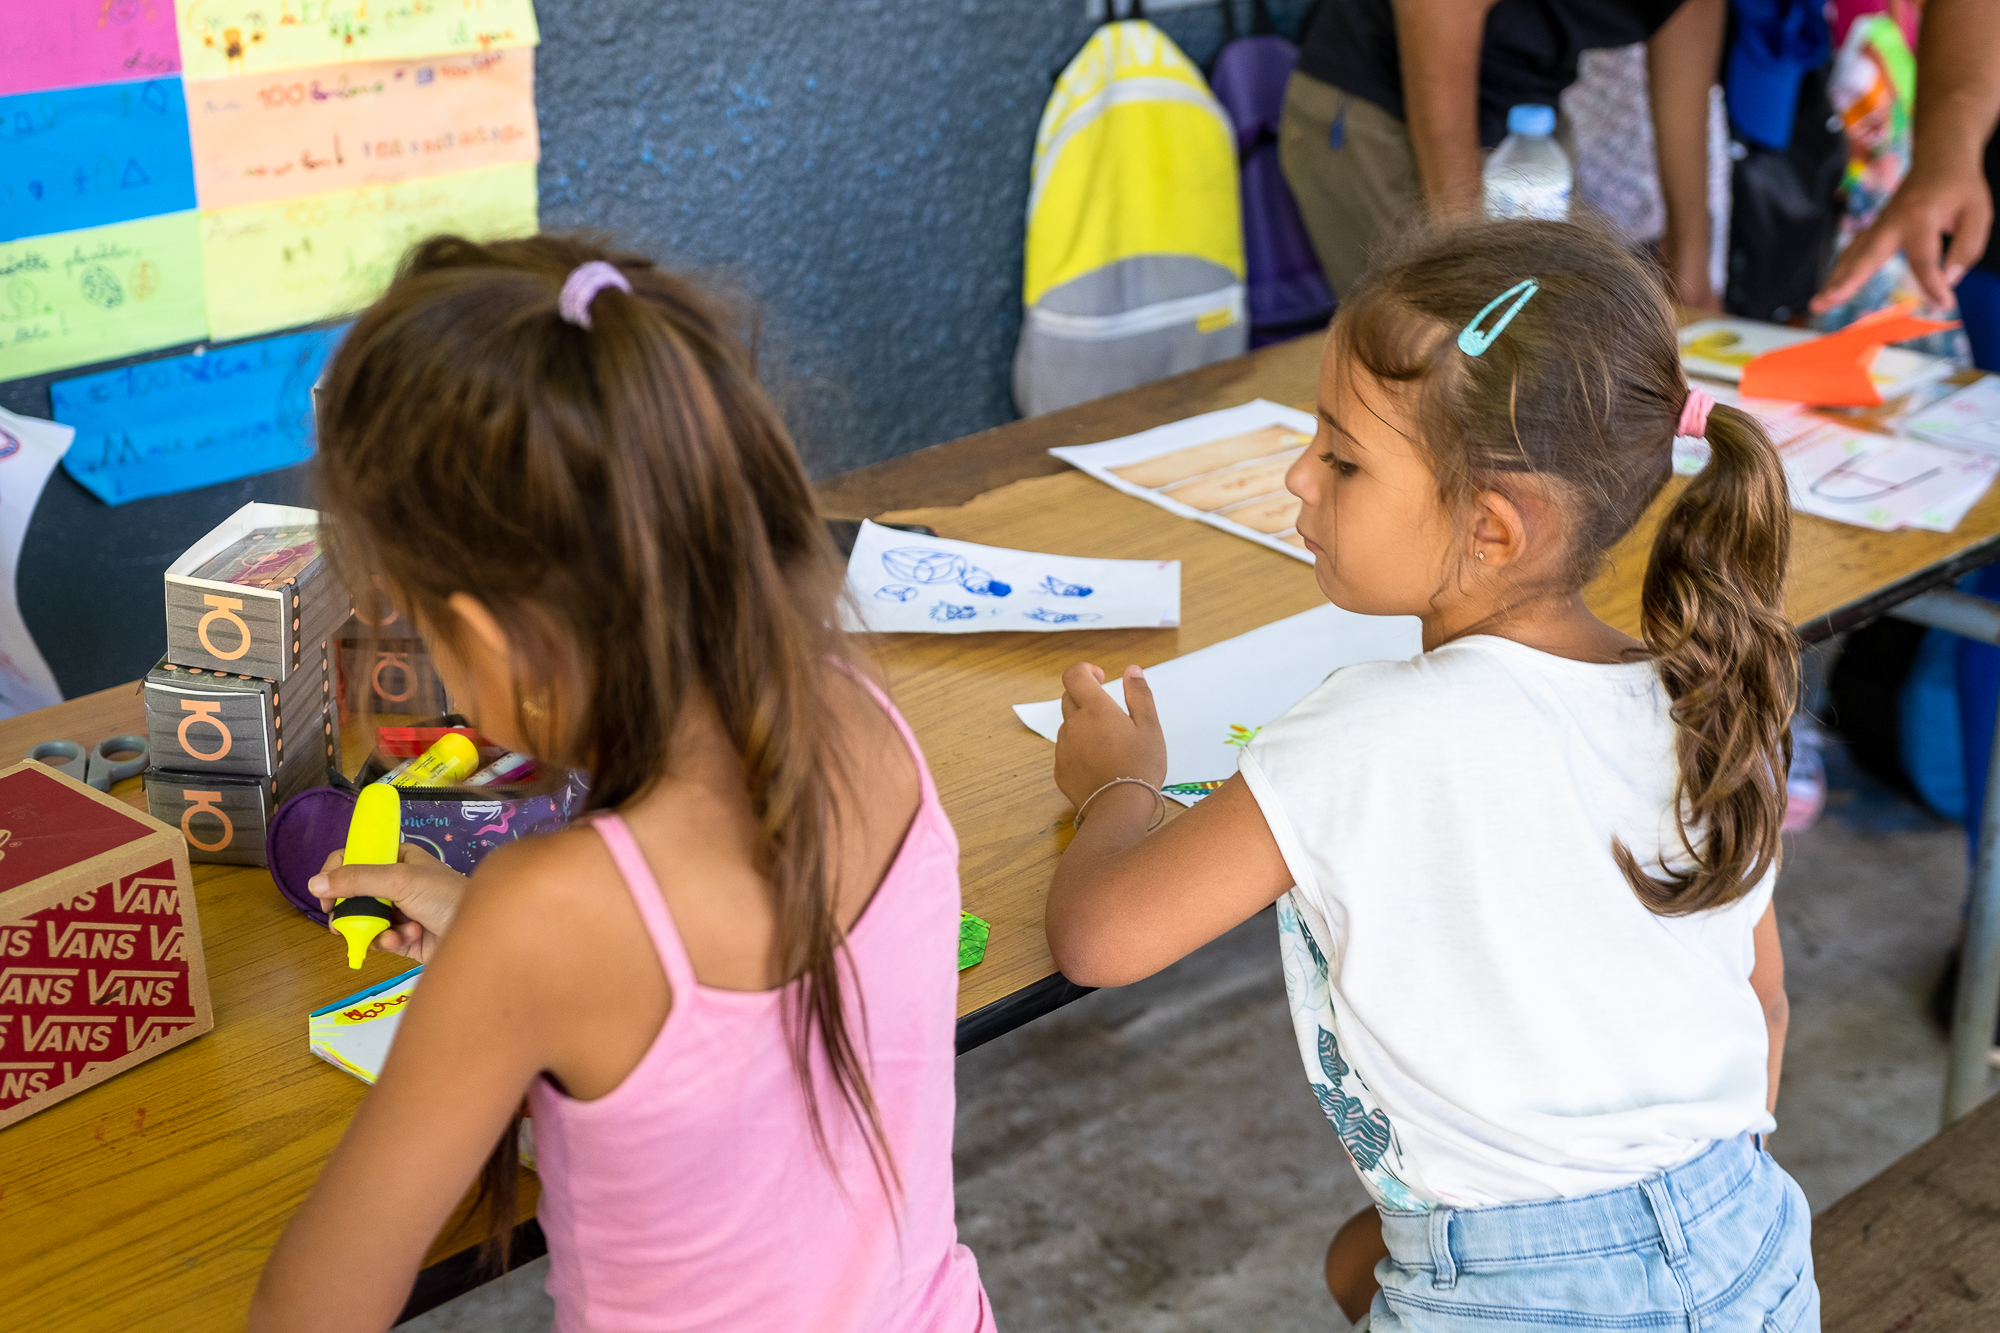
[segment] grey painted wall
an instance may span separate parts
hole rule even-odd
[[[720,281],[741,296],[759,321],[765,378],[786,409],[813,473],[823,476],[1012,420],[1009,372],[1018,325],[1023,214],[1034,131],[1054,76],[1091,31],[1080,0],[540,0],[537,99],[543,138],[541,216],[545,229],[593,227]],[[175,555],[247,499],[311,503],[304,467],[108,510],[60,471],[51,481],[28,532],[17,585],[23,613],[67,695],[101,688],[144,674],[163,645],[160,574]],[[1224,35],[1219,6],[1162,11],[1155,19],[1195,60],[1209,60]],[[0,384],[0,407],[46,417],[50,382],[91,368]],[[1273,0],[1280,29],[1293,31],[1308,0]]]

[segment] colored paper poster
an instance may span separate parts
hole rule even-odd
[[[201,214],[203,261],[208,281],[208,319],[213,337],[225,340],[330,318],[362,308],[385,288],[403,254],[418,240],[444,232],[481,240],[532,235],[537,225],[535,165],[524,161],[475,171]]]
[[[350,61],[393,60],[536,45],[538,32],[531,0],[177,0],[183,68],[189,79],[223,78]]]
[[[51,390],[56,419],[77,429],[77,438],[64,460],[67,472],[106,504],[115,505],[150,496],[180,492],[266,472],[307,460],[315,447],[310,391],[345,325],[152,361],[56,383]]]
[[[10,717],[60,702],[63,695],[20,614],[17,599],[18,563],[25,533],[48,478],[70,444],[73,432],[69,427],[0,410],[0,717]]]
[[[207,332],[201,275],[200,231],[196,212],[186,212],[0,244],[0,381],[203,339]]]
[[[540,152],[534,104],[533,49],[523,48],[412,62],[372,62],[288,71],[279,77],[256,75],[190,84],[189,113],[198,195],[203,209],[215,210],[474,169],[510,162],[535,162]]]
[[[182,81],[171,78],[0,97],[0,241],[67,231],[190,209],[196,204]]]
[[[171,0],[8,0],[5,23],[0,25],[0,95],[174,75],[181,69]]]

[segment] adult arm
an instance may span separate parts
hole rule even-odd
[[[1783,985],[1784,967],[1774,908],[1770,905],[1754,929],[1755,958],[1750,980],[1764,1013],[1769,1040],[1767,1110],[1774,1112],[1777,1101],[1789,1013],[1788,1000]]]
[[[1939,307],[1950,304],[1954,286],[1985,252],[1993,220],[1991,187],[1983,175],[1983,152],[2000,119],[2000,9],[1989,0],[1929,0],[1922,13],[1910,172],[1875,221],[1841,253],[1822,291],[1812,301],[1813,310],[1828,310],[1845,303],[1882,264],[1901,249],[1919,286]],[[1941,241],[1952,237],[1948,251]]]
[[[1647,71],[1660,181],[1666,214],[1666,231],[1660,249],[1678,303],[1693,309],[1717,311],[1721,308],[1710,279],[1711,222],[1709,209],[1707,152],[1710,91],[1718,76],[1726,16],[1725,0],[1686,0],[1647,43]]]
[[[1291,888],[1292,878],[1258,805],[1240,775],[1150,836],[1146,831],[1157,810],[1156,797],[1141,787],[1123,783],[1098,791],[1115,777],[1136,777],[1157,787],[1165,778],[1165,748],[1150,688],[1134,667],[1123,681],[1129,716],[1101,690],[1102,671],[1081,662],[1064,674],[1064,722],[1057,744],[1056,777],[1059,787],[1078,805],[1098,792],[1056,870],[1045,915],[1052,954],[1065,977],[1084,986],[1122,986],[1151,975],[1252,916]]]
[[[1436,216],[1476,211],[1480,207],[1482,158],[1478,133],[1480,59],[1486,16],[1498,0],[1393,0],[1405,116],[1419,182],[1428,208]]]

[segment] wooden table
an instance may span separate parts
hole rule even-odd
[[[223,1330],[239,1326],[263,1258],[316,1177],[361,1097],[361,1084],[309,1056],[304,1033],[307,1012],[406,965],[377,955],[360,974],[345,969],[338,944],[290,908],[260,869],[204,866],[194,872],[216,1015],[214,1032],[0,1133],[0,1330]],[[926,748],[962,844],[966,905],[994,925],[986,961],[962,975],[960,1046],[973,1045],[1077,994],[1053,970],[1042,934],[1042,906],[1051,868],[1067,836],[1068,808],[1049,780],[1051,747],[1018,725],[1007,705],[1054,696],[1061,667],[1083,655],[1112,667],[1161,661],[1319,603],[1307,565],[1119,495],[1047,457],[1048,446],[1105,439],[1256,397],[1309,406],[1314,391],[1317,341],[1308,339],[835,478],[820,489],[829,516],[880,516],[891,510],[957,537],[1083,555],[1182,559],[1185,614],[1180,629],[1066,634],[886,638],[879,658]],[[1821,637],[2000,555],[2000,489],[1951,534],[1872,533],[1800,517],[1790,608],[1809,637]],[[83,741],[144,728],[136,684],[0,723],[0,757],[52,737]],[[447,1294],[466,1279],[472,1231],[461,1215],[433,1247],[419,1296]],[[1591,598],[1616,624],[1633,627],[1642,546],[1623,547]],[[521,1215],[533,1214],[533,1177],[525,1182]]]

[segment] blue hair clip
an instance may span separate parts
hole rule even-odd
[[[1475,358],[1481,356],[1524,306],[1540,290],[1537,280],[1530,278],[1516,284],[1497,296],[1483,308],[1458,335],[1457,346],[1465,354]],[[1492,311],[1517,293],[1521,293],[1496,320],[1489,330],[1481,331],[1478,326]]]

